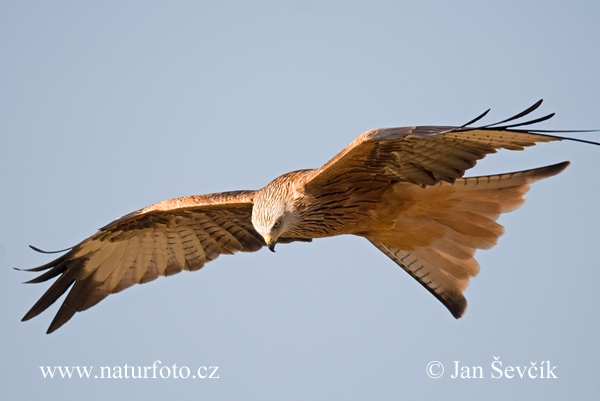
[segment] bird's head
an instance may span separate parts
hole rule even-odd
[[[257,232],[262,236],[269,249],[274,252],[275,246],[278,240],[295,229],[299,219],[298,215],[294,209],[293,204],[293,195],[287,182],[280,177],[259,191],[254,199],[254,203],[252,213],[252,223]]]

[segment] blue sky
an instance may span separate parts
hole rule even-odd
[[[544,98],[540,113],[558,113],[540,129],[599,129],[600,3],[591,1],[322,2],[5,2],[0,3],[0,138],[2,193],[0,244],[3,358],[0,385],[7,399],[53,398],[102,400],[132,398],[159,399],[191,396],[209,400],[395,399],[486,398],[594,399],[600,391],[596,375],[600,338],[597,246],[600,237],[598,147],[566,142],[540,145],[522,152],[502,152],[484,159],[469,175],[509,172],[569,160],[573,163],[563,174],[534,185],[524,206],[500,219],[507,231],[494,249],[476,253],[482,269],[465,293],[470,306],[462,320],[455,320],[438,301],[366,240],[346,236],[278,247],[276,255],[267,251],[221,257],[202,269],[134,287],[104,300],[51,335],[44,334],[57,307],[24,324],[19,320],[49,285],[21,285],[33,276],[11,268],[39,266],[51,259],[27,248],[62,249],[76,243],[119,216],[167,198],[238,189],[258,189],[280,174],[296,169],[319,167],[364,131],[379,127],[418,125],[460,125],[491,107],[487,122],[501,120]],[[163,366],[219,366],[219,379],[43,379],[39,366],[148,366],[159,360]],[[507,368],[551,361],[558,379],[492,378],[494,356]],[[454,362],[483,368],[482,379],[451,379]],[[429,361],[440,361],[447,369],[443,377],[433,380],[425,373]],[[572,136],[600,141],[597,132]]]

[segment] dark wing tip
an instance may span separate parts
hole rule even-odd
[[[491,124],[484,126],[478,128],[486,128],[498,125],[512,121],[516,120],[529,114],[537,109],[542,104],[543,100],[542,98],[535,103],[524,111],[520,112],[513,116],[502,121]],[[474,119],[466,123],[458,128],[464,128],[478,121],[488,114],[491,109],[489,109]],[[551,118],[554,114],[545,117],[545,119]]]
[[[483,112],[483,113],[472,120],[459,127],[462,128],[463,128],[474,123],[478,121],[484,117],[489,113],[491,109],[490,108]]]
[[[68,251],[72,249],[72,247],[67,248],[62,250],[50,251],[41,250],[41,249],[36,247],[32,245],[29,245],[30,248],[35,251],[40,253],[47,254],[53,254],[60,253]]]
[[[66,323],[73,316],[75,312],[72,312],[74,313],[68,315],[62,316],[57,315],[53,320],[48,328],[46,332],[46,334],[50,334],[55,331]]]
[[[541,117],[521,122],[512,122],[528,115],[540,107],[544,99],[540,99],[527,109],[509,118],[495,123],[474,127],[468,126],[479,120],[489,112],[489,109],[484,113],[476,118],[461,126],[451,130],[448,132],[479,130],[509,130],[507,131],[535,134],[540,134],[560,140],[566,140],[598,145],[600,145],[600,143],[581,139],[558,136],[551,134],[570,133],[599,132],[597,130],[551,130],[529,129],[516,129],[520,127],[536,124],[550,119],[555,116],[554,112]]]

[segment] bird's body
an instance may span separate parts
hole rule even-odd
[[[539,106],[540,101],[527,110],[500,123],[482,127],[414,127],[379,129],[366,132],[321,168],[295,171],[282,175],[258,191],[237,191],[173,199],[155,204],[127,215],[111,223],[52,262],[29,271],[46,271],[29,282],[41,282],[58,276],[57,280],[24,317],[26,321],[43,311],[71,288],[48,331],[54,331],[72,317],[74,313],[91,307],[108,295],[132,286],[186,270],[195,271],[222,254],[257,251],[266,245],[273,251],[276,244],[348,234],[364,237],[414,277],[445,305],[456,318],[461,317],[467,306],[462,292],[480,269],[473,256],[477,249],[487,249],[495,244],[504,229],[495,221],[501,214],[515,209],[522,204],[530,183],[559,173],[567,167],[568,162],[526,171],[482,177],[463,178],[464,172],[486,155],[500,149],[521,150],[536,143],[567,139],[536,131],[519,130],[512,127],[543,121],[552,115],[526,123],[497,126],[528,114]]]

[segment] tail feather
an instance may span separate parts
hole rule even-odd
[[[455,318],[460,318],[465,312],[467,305],[465,297],[463,296],[461,287],[466,287],[469,278],[462,279],[452,276],[440,269],[432,269],[428,262],[426,255],[421,254],[413,255],[410,251],[406,251],[392,248],[371,238],[368,238],[370,242],[399,265],[429,291],[433,295],[446,306]]]
[[[437,185],[425,188],[398,183],[397,194],[406,202],[406,197],[412,201],[411,206],[403,210],[392,229],[369,233],[366,238],[419,282],[446,306],[455,318],[461,318],[468,304],[462,293],[468,285],[469,279],[479,273],[479,265],[473,256],[476,250],[492,248],[505,229],[495,221],[501,214],[515,210],[523,203],[531,183],[558,174],[568,166],[568,161],[554,165],[512,173],[459,179],[452,183],[443,182]]]

